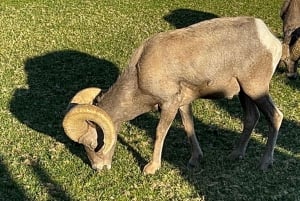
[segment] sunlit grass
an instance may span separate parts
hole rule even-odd
[[[204,1],[172,0],[77,1],[53,1],[7,0],[0,2],[0,83],[0,200],[203,200],[207,201],[230,200],[300,200],[300,182],[299,159],[300,147],[300,103],[300,80],[288,80],[281,69],[276,72],[271,83],[271,93],[275,102],[285,116],[275,152],[275,166],[267,172],[258,171],[256,167],[265,146],[267,127],[263,116],[252,136],[245,161],[229,161],[227,157],[240,134],[242,113],[238,99],[214,101],[206,100],[197,100],[193,105],[197,135],[204,152],[204,158],[197,170],[191,171],[185,167],[189,157],[189,147],[179,117],[174,123],[167,137],[163,153],[163,166],[157,174],[152,176],[145,176],[140,172],[152,155],[154,131],[160,115],[155,112],[143,115],[132,121],[124,124],[121,129],[111,171],[94,172],[89,165],[83,147],[70,141],[65,135],[61,127],[61,122],[67,103],[75,92],[84,87],[93,86],[108,88],[126,66],[133,50],[147,38],[155,33],[184,26],[202,20],[213,17],[248,15],[262,18],[276,36],[282,37],[279,11],[282,1],[278,0],[243,0],[224,1],[216,0]]]

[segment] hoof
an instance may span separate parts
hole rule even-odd
[[[227,157],[231,160],[243,160],[245,156],[243,156],[245,155],[237,151],[232,151],[232,153]]]
[[[273,158],[273,154],[266,153],[261,159],[258,167],[260,168],[258,169],[265,171],[272,167],[273,165],[274,160]]]
[[[160,164],[156,164],[156,163],[151,162],[149,163],[144,167],[143,171],[144,175],[151,175],[155,174],[158,169],[160,168]]]
[[[263,171],[267,171],[267,170],[272,168],[273,166],[273,160],[271,161],[265,162],[261,162],[258,167],[259,167],[259,169]]]
[[[287,73],[287,77],[290,79],[295,80],[293,79],[297,79],[298,75],[297,73]]]
[[[191,158],[188,163],[187,166],[188,169],[194,169],[198,167],[200,163],[200,161],[203,157],[203,155],[199,155],[199,156],[195,158]]]
[[[189,162],[187,165],[187,167],[189,170],[193,170],[197,168],[198,167],[197,163],[196,165]]]

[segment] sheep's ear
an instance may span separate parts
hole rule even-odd
[[[95,127],[96,126],[89,125],[86,133],[83,135],[78,139],[78,143],[82,144],[88,147],[92,150],[95,150],[97,147],[97,131]]]

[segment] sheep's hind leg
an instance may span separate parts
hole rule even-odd
[[[245,156],[245,154],[250,137],[251,134],[259,119],[260,115],[257,107],[251,98],[242,91],[241,91],[239,95],[240,103],[241,103],[244,114],[243,121],[243,128],[242,135],[239,141],[238,142],[236,147],[229,156],[230,159],[243,159]]]
[[[269,94],[266,95],[261,97],[255,100],[255,102],[259,109],[265,116],[269,124],[269,131],[267,143],[265,152],[262,158],[261,159],[259,167],[260,169],[265,170],[269,167],[273,165],[273,156],[278,134],[283,118],[283,114],[279,110],[274,104]]]
[[[193,168],[197,166],[200,160],[203,156],[203,153],[200,147],[199,143],[195,134],[193,118],[192,113],[192,109],[190,104],[180,107],[179,109],[184,127],[186,133],[190,144],[191,146],[191,158],[189,159],[188,166],[189,168]]]

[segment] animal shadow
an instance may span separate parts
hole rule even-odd
[[[14,180],[10,174],[7,167],[2,161],[2,155],[0,155],[0,200],[9,200],[12,198],[14,198],[18,200],[28,200],[25,190],[19,185]]]
[[[30,58],[25,61],[25,71],[27,75],[27,87],[16,89],[10,104],[10,110],[20,122],[37,131],[50,136],[60,142],[65,144],[69,148],[72,153],[77,155],[85,161],[87,160],[85,156],[81,155],[83,151],[75,146],[79,146],[69,140],[64,133],[61,124],[68,103],[75,93],[84,88],[93,86],[102,88],[108,88],[116,79],[119,73],[118,68],[112,63],[106,60],[81,52],[74,50],[61,50],[47,53],[43,55]]]
[[[287,78],[286,80],[286,84],[290,86],[293,90],[298,91],[300,91],[300,78],[299,77],[296,79],[291,79]]]
[[[188,26],[202,21],[211,19],[220,17],[216,15],[211,13],[200,11],[193,10],[189,9],[184,9],[180,8],[182,9],[177,9],[172,11],[168,14],[163,17],[163,19],[172,25],[176,28],[183,28]]]

